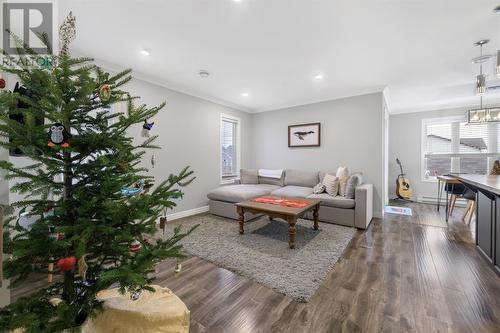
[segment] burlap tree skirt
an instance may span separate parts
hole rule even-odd
[[[82,333],[124,333],[128,332],[133,333],[151,332],[166,333],[188,333],[190,325],[190,312],[186,306],[170,289],[157,286],[153,286],[157,292],[143,291],[139,298],[135,301],[131,300],[129,293],[123,295],[116,289],[105,290],[98,293],[98,298],[104,302],[104,310],[96,317],[87,321],[82,327]]]

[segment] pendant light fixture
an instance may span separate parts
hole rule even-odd
[[[474,43],[474,45],[480,47],[480,55],[471,61],[475,64],[480,64],[480,74],[476,76],[475,93],[480,96],[480,107],[476,109],[472,109],[467,111],[467,124],[480,124],[500,121],[500,108],[496,107],[492,108],[483,107],[483,96],[487,92],[486,85],[486,76],[483,72],[483,63],[484,63],[494,56],[490,54],[483,55],[483,46],[489,42],[488,38]]]
[[[488,59],[483,54],[483,46],[489,42],[489,40],[488,39],[484,39],[475,43],[474,45],[480,47],[480,56],[474,59],[473,60],[474,63],[479,63],[480,65],[480,74],[476,76],[475,91],[476,95],[484,95],[486,92],[486,76],[483,72],[483,62]]]

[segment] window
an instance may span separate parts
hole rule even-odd
[[[239,145],[239,119],[232,117],[221,115],[221,122],[220,132],[221,140],[221,176],[222,182],[231,182],[238,177],[239,169],[240,152]]]
[[[424,119],[422,122],[422,175],[424,180],[433,180],[438,175],[446,174],[451,172],[458,173],[464,173],[487,174],[493,163],[500,155],[500,127],[498,123],[480,124],[471,125],[467,124],[464,117],[450,117],[446,118]]]

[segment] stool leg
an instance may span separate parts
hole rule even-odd
[[[475,207],[476,203],[474,200],[471,207],[471,213],[470,211],[469,218],[467,224],[467,225],[471,225],[470,224],[473,214],[475,217]]]
[[[456,194],[453,202],[452,210],[453,212],[456,202],[456,201],[458,197]]]
[[[470,210],[471,206],[471,204],[472,204],[470,200],[467,200],[467,202],[464,214],[462,218],[463,221],[465,222],[467,216]]]
[[[449,216],[451,216],[454,208],[457,196],[454,194],[452,194],[450,199],[449,206]]]

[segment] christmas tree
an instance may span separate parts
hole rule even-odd
[[[20,153],[31,161],[30,165],[21,167],[7,161],[0,161],[0,168],[8,171],[8,179],[15,180],[11,190],[22,194],[24,199],[13,204],[16,209],[36,217],[36,222],[28,228],[21,226],[14,216],[5,221],[4,244],[9,258],[4,264],[5,273],[14,286],[34,273],[53,274],[55,278],[47,287],[0,310],[0,328],[7,329],[22,327],[27,332],[52,332],[77,329],[88,316],[96,313],[101,307],[95,296],[101,290],[116,286],[137,296],[144,289],[149,290],[155,265],[166,258],[182,258],[180,240],[192,231],[182,232],[178,227],[172,236],[165,240],[153,238],[157,230],[156,221],[165,210],[175,206],[174,200],[182,197],[181,187],[188,185],[194,178],[188,167],[152,188],[153,180],[141,164],[147,149],[154,149],[155,136],[148,137],[141,144],[134,144],[132,133],[144,124],[143,130],[149,132],[151,120],[165,105],[154,107],[136,106],[133,98],[121,88],[131,79],[130,69],[111,75],[94,65],[90,58],[72,58],[68,51],[68,43],[74,36],[63,36],[63,46],[52,67],[34,65],[30,62],[15,61],[15,66],[2,67],[1,71],[15,75],[23,88],[13,92],[5,90],[0,93],[0,145],[11,152]],[[20,46],[20,58],[34,55],[28,47]],[[120,113],[112,107],[118,103],[127,107]]]

